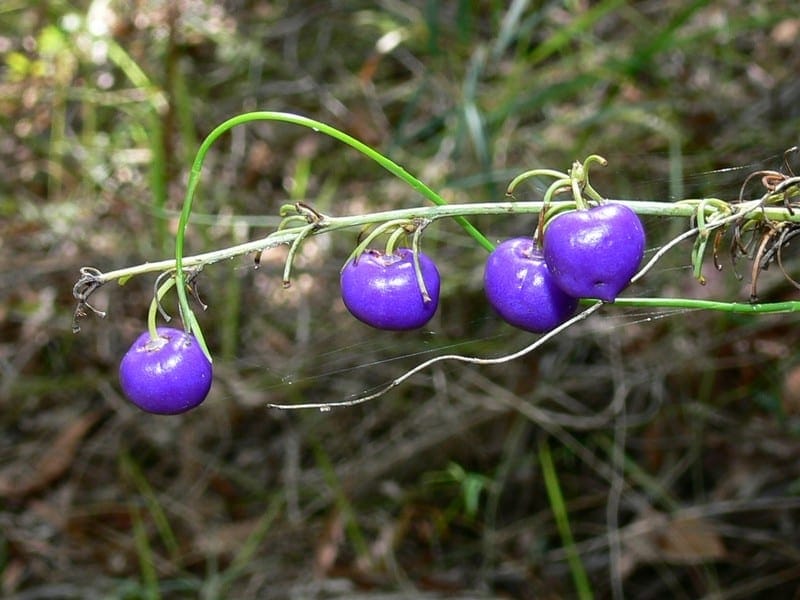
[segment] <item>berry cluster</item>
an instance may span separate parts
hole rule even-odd
[[[558,214],[546,225],[541,248],[533,238],[516,238],[505,241],[492,251],[485,265],[484,286],[488,302],[505,321],[518,328],[539,333],[551,330],[575,314],[579,298],[592,298],[611,303],[627,285],[639,267],[645,247],[645,231],[636,213],[622,204],[606,203],[597,206]],[[414,253],[409,247],[386,253],[370,249],[348,262],[341,274],[341,291],[344,304],[353,315],[366,324],[385,330],[407,330],[423,326],[433,317],[438,304],[440,275],[433,261],[421,252]]]
[[[553,218],[544,231],[541,248],[530,238],[515,238],[500,244],[491,254],[485,267],[484,282],[488,301],[505,321],[522,329],[539,333],[549,331],[574,315],[579,298],[594,298],[611,303],[628,284],[638,268],[644,253],[645,233],[639,217],[629,208],[621,204],[607,203],[588,209],[562,213]]]

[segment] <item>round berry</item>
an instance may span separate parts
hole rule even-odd
[[[578,300],[562,291],[555,282],[541,252],[531,238],[514,238],[505,241],[497,246],[487,259],[484,274],[484,287],[487,300],[504,321],[516,327],[536,333],[541,333],[551,330],[565,321],[576,312]]]
[[[157,414],[179,414],[198,406],[207,397],[212,381],[212,365],[194,336],[175,328],[157,327],[158,338],[154,341],[148,331],[141,334],[124,356],[120,364],[119,374],[122,390],[131,402],[146,412]]]
[[[342,271],[340,281],[342,299],[348,310],[359,320],[371,326],[386,330],[408,330],[421,327],[429,321],[437,310],[440,286],[440,275],[434,262],[422,252],[418,256],[421,275],[429,297],[425,298],[418,282],[412,249],[399,248],[391,254],[386,254],[374,249],[369,249],[347,264]]]
[[[544,257],[552,274],[559,286],[569,295],[584,298],[597,298],[611,303],[627,285],[638,269],[643,256],[645,245],[645,231],[639,218],[633,210],[619,203],[607,203],[589,209],[571,211],[557,215],[546,226],[543,239]]]

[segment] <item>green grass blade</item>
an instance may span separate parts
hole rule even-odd
[[[593,598],[592,588],[580,557],[576,549],[570,526],[568,513],[558,480],[555,468],[546,436],[541,438],[539,445],[539,457],[546,489],[551,507],[562,542],[567,555],[571,573],[578,596],[582,600],[589,600]]]

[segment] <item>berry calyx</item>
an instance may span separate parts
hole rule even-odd
[[[519,237],[507,240],[498,245],[488,258],[484,269],[484,290],[489,303],[504,321],[514,326],[532,332],[541,333],[551,330],[565,321],[575,313],[578,305],[578,300],[564,292],[556,283],[541,252],[532,239]]]
[[[543,249],[544,257],[553,276],[561,289],[569,295],[581,298],[595,298],[611,303],[629,283],[641,263],[645,246],[645,231],[640,219],[633,210],[619,203],[606,203],[584,210],[577,210],[559,214],[547,223],[543,238]]]
[[[201,404],[208,394],[212,381],[212,365],[194,336],[183,331],[166,327],[158,327],[156,339],[148,331],[141,334],[122,358],[119,369],[120,384],[124,393],[131,402],[144,411],[155,414],[170,415],[183,413]]]
[[[367,249],[359,256],[348,262],[341,272],[340,282],[342,300],[349,311],[359,320],[378,329],[399,331],[415,329],[423,326],[432,318],[438,307],[440,284],[440,275],[435,263],[423,253],[418,253],[419,274],[416,269],[413,251],[408,248],[398,248],[389,254],[373,249]]]

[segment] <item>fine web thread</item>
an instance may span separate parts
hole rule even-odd
[[[361,404],[377,399],[417,374],[438,363],[449,361],[480,365],[500,364],[511,361],[531,353],[564,331],[593,315],[605,305],[601,302],[596,302],[583,309],[573,317],[554,329],[542,335],[524,347],[501,356],[486,357],[444,353],[425,360],[388,382],[363,390],[357,394],[348,396],[341,401],[288,404],[268,403],[267,407],[285,410],[302,409],[316,409],[327,411],[333,408],[353,406]],[[346,367],[302,378],[294,381],[305,381],[343,374],[372,366],[454,349],[463,345],[471,345],[489,338],[483,338],[454,343],[449,346],[444,346],[372,361],[366,361],[358,365]],[[684,314],[699,309],[664,307],[650,311],[640,309],[637,313],[619,316],[614,315],[613,319],[621,321],[615,326],[622,327],[637,323],[649,323],[657,320]],[[631,280],[632,284],[640,280],[655,267],[664,255],[678,245],[695,237],[701,230],[693,226],[654,251],[652,256]],[[707,224],[711,228],[716,228],[742,217],[740,213],[721,218],[713,223]],[[722,169],[708,173],[726,172],[731,169]],[[759,204],[754,201],[751,210],[756,210]]]
[[[362,344],[345,346],[324,354],[332,356],[343,353],[349,354],[341,361],[347,363],[351,357],[361,358],[358,363],[336,368],[326,369],[326,362],[317,357],[311,361],[318,372],[301,375],[290,373],[282,375],[279,382],[261,387],[262,391],[272,391],[292,385],[307,385],[334,377],[341,377],[360,371],[367,371],[375,367],[428,356],[438,353],[452,352],[462,347],[509,339],[515,336],[515,331],[509,330],[499,334],[476,337],[465,340],[412,352],[407,352],[372,360],[363,360],[365,354],[357,348]],[[648,324],[700,311],[702,309],[684,308],[671,309],[666,308],[646,311],[639,311],[622,314],[595,313],[594,318],[603,320],[603,329],[621,329],[639,324]],[[366,401],[363,397],[377,392],[388,386],[395,387],[390,379],[380,384],[364,389],[357,393],[347,396],[342,405],[359,404]],[[372,348],[375,354],[381,354],[394,345],[389,340],[375,344]],[[508,362],[507,354],[478,359],[489,364],[493,361]],[[437,354],[433,359],[437,361],[445,360],[445,354]],[[323,408],[331,402],[310,405],[314,408]],[[274,408],[287,408],[287,406],[270,404]],[[291,405],[290,408],[300,408],[302,405]],[[456,358],[463,355],[450,355]],[[499,318],[495,321],[500,324]]]
[[[291,404],[282,404],[268,403],[267,407],[285,410],[316,409],[326,411],[336,408],[353,406],[365,403],[380,397],[418,373],[440,362],[451,361],[479,365],[492,365],[505,363],[527,355],[572,326],[586,319],[603,307],[604,303],[598,301],[592,304],[559,326],[544,334],[528,345],[516,351],[497,357],[481,357],[456,354],[443,354],[429,359],[408,370],[402,375],[384,385],[353,398],[340,401]],[[680,243],[697,235],[700,230],[696,227],[686,231],[661,247],[630,281],[633,283],[640,279],[654,267],[663,255]],[[719,220],[720,224],[733,219],[733,216]]]

